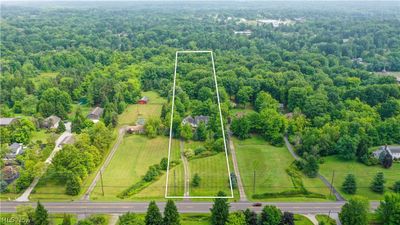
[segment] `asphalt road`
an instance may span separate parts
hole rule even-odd
[[[105,213],[110,214],[121,214],[127,212],[131,212],[142,213],[146,212],[148,206],[147,202],[138,203],[128,202],[94,202],[83,201],[79,202],[46,202],[42,203],[50,213],[60,213],[83,214]],[[301,214],[317,214],[338,213],[345,202],[320,202],[298,203],[293,203],[289,202],[285,203],[262,203],[262,207],[252,207],[253,203],[245,202],[230,203],[230,210],[233,211],[244,210],[248,208],[252,209],[257,212],[261,212],[263,205],[274,205],[278,207],[283,211],[288,211]],[[213,203],[211,202],[178,202],[176,203],[179,213],[209,213]],[[3,213],[15,212],[17,206],[22,204],[35,206],[37,204],[33,202],[0,202],[0,211]],[[371,202],[371,209],[376,209],[380,202]],[[159,202],[158,205],[162,212],[166,202]]]

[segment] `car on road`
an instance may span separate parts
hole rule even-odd
[[[258,203],[253,203],[252,206],[255,207],[261,207],[262,205],[262,203],[256,202]]]

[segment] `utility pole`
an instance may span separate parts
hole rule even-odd
[[[102,194],[104,197],[104,191],[103,182],[102,171],[100,168],[100,178],[101,182]]]
[[[254,170],[253,177],[253,194],[255,194],[255,190],[256,180],[256,170]]]
[[[330,193],[330,197],[332,195],[333,189],[334,175],[335,177],[335,172],[333,169],[331,184]]]
[[[174,195],[176,195],[176,170],[174,170]],[[167,183],[167,185],[168,185],[168,184]]]

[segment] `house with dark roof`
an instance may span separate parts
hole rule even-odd
[[[0,126],[9,126],[18,121],[17,120],[16,118],[15,118],[0,118]]]
[[[53,115],[48,117],[43,121],[42,127],[49,129],[57,129],[60,121],[62,121],[60,120],[62,119],[57,116]]]
[[[183,125],[189,124],[192,128],[197,128],[200,123],[203,122],[205,124],[207,124],[209,120],[209,118],[208,116],[204,116],[200,115],[201,116],[196,116],[193,118],[192,116],[188,116],[183,119],[182,122]]]
[[[138,102],[138,104],[147,104],[149,100],[149,98],[145,96],[143,96]]]
[[[95,107],[87,116],[87,118],[91,120],[96,123],[97,122],[99,121],[104,111],[104,109],[100,107]]]
[[[375,158],[379,159],[380,155],[385,151],[392,156],[393,159],[400,159],[400,146],[390,146],[384,145],[386,146],[382,146],[377,150],[376,150],[372,153]]]

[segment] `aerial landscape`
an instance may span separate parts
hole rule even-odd
[[[0,225],[22,224],[39,225],[261,225],[400,225],[400,1],[313,1],[305,0],[283,1],[172,1],[14,1],[1,1],[0,45]]]

